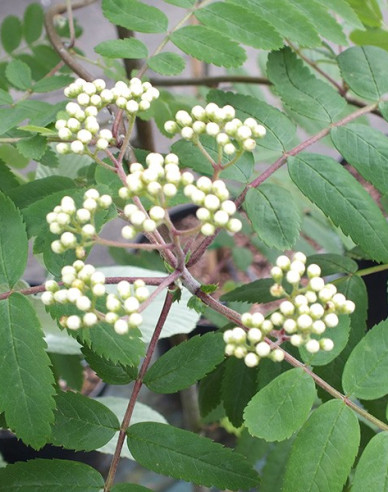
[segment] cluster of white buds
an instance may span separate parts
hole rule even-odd
[[[274,327],[272,322],[264,317],[262,314],[257,312],[252,314],[247,312],[241,315],[241,322],[248,330],[238,327],[224,331],[225,351],[226,355],[244,359],[245,364],[249,367],[253,367],[257,366],[262,358],[269,358],[274,361],[281,362],[284,358],[284,351],[278,348],[271,348],[270,344],[265,341],[265,337],[270,334]]]
[[[210,236],[214,234],[217,227],[222,227],[227,229],[232,234],[239,232],[243,226],[240,220],[231,216],[236,212],[236,206],[233,201],[229,200],[229,193],[224,182],[221,180],[210,181],[212,180],[203,176],[197,180],[196,184],[191,183],[185,186],[184,190],[184,194],[192,200],[192,202],[200,207],[195,214],[202,224],[201,229],[202,234],[206,236]]]
[[[320,350],[331,351],[335,345],[330,338],[315,339],[312,335],[321,336],[326,330],[337,326],[339,322],[338,314],[350,314],[355,310],[355,305],[351,300],[347,300],[343,294],[338,293],[334,284],[325,282],[321,276],[321,268],[314,263],[306,267],[306,256],[300,252],[293,254],[292,260],[283,255],[277,258],[276,265],[271,270],[271,275],[276,283],[271,288],[271,294],[277,297],[288,297],[279,306],[279,310],[271,315],[271,321],[276,328],[284,331],[290,338],[291,344],[298,347],[305,346],[306,350],[313,354]],[[283,280],[292,285],[292,293],[288,296],[282,285]],[[307,274],[307,285],[300,285],[303,274]]]
[[[173,134],[179,133],[184,139],[196,142],[201,134],[206,134],[215,138],[218,145],[226,155],[232,155],[239,151],[253,151],[256,145],[255,138],[263,138],[266,133],[265,127],[258,123],[254,118],[250,117],[242,121],[235,117],[235,110],[232,106],[228,105],[221,107],[214,103],[209,103],[204,107],[197,105],[193,107],[190,115],[187,111],[181,110],[176,113],[175,120],[170,120],[165,123],[164,127],[167,132]]]
[[[77,258],[83,258],[85,254],[84,246],[92,241],[96,233],[94,222],[95,214],[98,209],[108,209],[112,203],[112,199],[110,195],[102,195],[94,188],[87,190],[84,194],[82,207],[78,208],[73,198],[66,196],[62,198],[60,205],[56,206],[53,211],[46,216],[50,231],[54,234],[60,235],[60,239],[52,241],[51,248],[55,253],[60,254],[69,249],[75,249]]]
[[[142,322],[142,316],[138,311],[142,302],[144,302],[149,296],[149,291],[142,280],[136,280],[133,284],[133,287],[128,281],[120,281],[117,286],[117,294],[108,294],[106,301],[107,312],[105,316],[105,321],[110,324],[112,324],[117,334],[126,334],[130,328],[137,328]]]
[[[117,82],[112,89],[107,89],[104,79],[97,79],[92,82],[88,82],[82,79],[78,79],[63,90],[66,97],[76,99],[77,102],[70,102],[66,105],[67,119],[58,119],[55,125],[58,132],[58,136],[63,142],[57,144],[57,151],[61,154],[72,152],[78,154],[84,153],[88,145],[95,145],[97,150],[104,150],[114,141],[112,133],[109,129],[101,129],[97,119],[98,111],[112,102],[125,111],[132,117],[140,111],[144,111],[150,108],[151,102],[159,97],[159,91],[148,82],[143,83],[137,78],[132,78],[128,84],[122,81]]]
[[[45,305],[62,304],[72,304],[83,314],[76,314],[68,316],[63,316],[60,321],[61,325],[69,329],[74,330],[95,325],[100,320],[101,316],[95,308],[97,298],[104,296],[106,291],[105,286],[105,277],[102,272],[96,271],[95,267],[80,260],[76,260],[73,264],[63,267],[61,272],[62,276],[63,287],[60,287],[56,281],[52,280],[48,280],[45,285],[46,291],[42,294],[41,299]]]

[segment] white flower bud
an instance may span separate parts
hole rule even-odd
[[[100,297],[104,295],[106,291],[105,285],[101,283],[97,283],[92,287],[92,291],[95,296]]]
[[[67,298],[69,302],[74,303],[82,296],[82,293],[80,289],[73,287],[67,291]]]
[[[223,148],[223,152],[227,155],[232,155],[236,152],[236,148],[233,143],[226,143]]]
[[[227,330],[223,333],[223,339],[225,343],[228,343],[234,340],[233,335],[233,333],[231,329]]]
[[[98,319],[95,313],[91,312],[89,312],[84,315],[82,320],[84,325],[88,327],[94,326],[98,321]]]
[[[259,362],[259,358],[256,354],[252,353],[249,353],[245,356],[244,361],[246,366],[249,367],[253,367],[257,366]]]
[[[136,231],[134,227],[127,225],[123,227],[121,231],[121,234],[123,238],[129,240],[133,239],[136,235]]]
[[[322,305],[318,303],[315,303],[310,306],[310,315],[315,319],[320,319],[324,314],[324,308]]]
[[[252,314],[248,312],[241,314],[241,322],[243,325],[248,327],[253,326],[252,323]]]
[[[291,318],[287,319],[286,319],[283,324],[283,329],[284,329],[286,333],[291,334],[296,332],[297,330],[297,325],[295,320]]]
[[[239,327],[235,327],[232,331],[233,339],[234,342],[239,343],[244,343],[246,340],[246,331]]]
[[[343,308],[343,312],[346,314],[350,314],[354,312],[355,308],[355,304],[354,302],[350,300],[346,300],[345,304]]]
[[[103,208],[105,209],[109,208],[112,203],[112,198],[110,195],[104,194],[106,195],[102,195],[98,200],[99,205]]]
[[[131,328],[136,328],[142,324],[143,319],[140,313],[133,313],[129,316],[128,321]]]
[[[204,200],[204,206],[211,211],[214,211],[218,209],[220,205],[220,201],[218,197],[217,196],[212,194],[207,194]]]
[[[91,198],[87,198],[83,203],[83,208],[84,208],[90,212],[92,212],[96,210],[98,206],[98,205],[95,199]]]
[[[96,120],[95,116],[96,117],[98,113],[98,109],[94,106],[87,106],[89,107],[85,108],[85,115],[88,117],[94,117]]]
[[[334,342],[330,339],[328,338],[324,338],[319,341],[320,347],[322,350],[327,351],[331,351],[334,347]]]
[[[126,320],[122,319],[118,319],[114,324],[114,329],[116,333],[121,335],[127,333],[129,328],[128,326],[128,322]]]
[[[105,89],[103,90],[102,90],[100,95],[101,99],[104,103],[109,103],[113,101],[114,96],[111,90]]]
[[[197,134],[201,134],[205,132],[206,130],[206,125],[204,122],[200,121],[195,121],[192,126],[193,132]]]
[[[138,310],[140,305],[138,299],[134,297],[128,297],[124,302],[124,308],[127,313],[133,313],[137,311]]]
[[[226,105],[222,108],[224,115],[224,119],[226,120],[230,120],[234,118],[235,116],[235,109],[230,105]]]
[[[66,127],[68,125],[68,121],[67,121],[63,119],[60,119],[56,121],[55,126],[56,129],[59,130]]]
[[[225,354],[228,356],[234,355],[235,348],[236,348],[234,344],[227,343],[225,347]]]
[[[321,269],[318,265],[314,264],[310,264],[307,268],[307,274],[309,278],[319,277],[321,274]]]
[[[149,214],[152,220],[159,221],[165,218],[165,211],[162,207],[158,206],[154,206],[150,209]]]
[[[69,153],[70,152],[70,148],[69,144],[63,143],[59,143],[56,145],[56,149],[58,153],[59,154],[64,155]]]
[[[266,135],[266,131],[265,127],[259,124],[252,128],[252,130],[253,136],[256,138],[262,138]]]
[[[61,212],[57,214],[57,223],[61,225],[65,225],[69,224],[71,219],[70,220],[70,215],[66,214],[68,213]]]
[[[218,105],[212,102],[206,105],[205,109],[207,116],[214,117],[218,114],[217,113],[219,110],[220,109]]]
[[[47,291],[42,293],[41,298],[42,303],[46,305],[52,305],[55,301],[54,297],[53,292]]]
[[[113,137],[112,132],[108,129],[102,129],[99,134],[100,137],[105,139],[109,141],[113,139]]]
[[[226,133],[222,132],[217,135],[216,140],[219,145],[223,145],[223,146],[229,143],[230,140],[228,135]]]
[[[126,103],[125,107],[128,113],[132,114],[136,114],[139,110],[139,105],[136,101],[132,100],[130,100]]]
[[[321,301],[325,303],[332,299],[333,295],[332,291],[326,286],[324,288],[319,291],[318,296]]]
[[[117,290],[120,296],[124,299],[128,298],[131,294],[131,287],[129,282],[124,280],[125,281],[120,281],[117,285]]]
[[[102,79],[95,79],[93,82],[94,85],[98,93],[105,89],[106,85],[105,81]]]
[[[291,262],[290,266],[290,270],[298,272],[301,277],[305,271],[305,265],[301,261],[295,260]]]
[[[273,328],[273,325],[271,321],[266,319],[265,319],[262,324],[261,327],[262,332],[265,334],[267,334],[271,332]]]
[[[255,149],[256,145],[256,141],[251,138],[246,138],[242,143],[243,149],[246,151],[251,152]]]
[[[87,224],[82,227],[82,233],[84,236],[91,237],[96,233],[95,227],[91,224]]]
[[[284,316],[290,316],[294,314],[295,308],[293,304],[289,301],[283,301],[280,305],[279,307],[282,314],[286,315]]]
[[[281,280],[283,277],[283,273],[282,269],[276,266],[274,266],[273,268],[272,266],[270,273],[273,279],[277,282],[281,281]]]
[[[242,229],[242,224],[240,220],[235,218],[231,218],[233,219],[230,219],[227,225],[227,227],[228,231],[232,233],[232,234],[237,233]]]
[[[319,335],[325,332],[326,328],[326,327],[325,323],[321,320],[317,320],[313,322],[312,326],[311,331],[316,334]]]
[[[170,183],[168,183],[163,186],[163,192],[167,197],[171,197],[175,196],[177,192],[177,188],[174,184]]]
[[[224,211],[230,216],[234,214],[237,211],[236,206],[233,201],[229,200],[226,200],[222,202],[220,208]]]
[[[168,133],[176,133],[178,130],[178,126],[175,121],[169,120],[165,122],[164,127],[165,131]]]
[[[142,100],[141,102],[140,100],[139,106],[139,110],[143,111],[147,111],[150,107],[150,103],[148,101]]]
[[[284,351],[278,348],[273,350],[270,355],[271,359],[275,362],[281,362],[283,361],[285,356]]]
[[[135,297],[141,302],[143,302],[148,298],[150,294],[148,288],[144,286],[136,288],[135,293]]]
[[[229,219],[229,215],[224,211],[220,210],[214,214],[214,222],[216,226],[220,227],[224,226],[228,223]]]
[[[86,296],[80,296],[76,301],[76,307],[82,311],[88,311],[91,307],[91,303],[90,299]]]
[[[76,245],[77,241],[77,240],[74,234],[70,232],[64,232],[61,236],[60,240],[64,247],[73,247]]]
[[[236,137],[241,140],[245,140],[251,137],[252,133],[251,129],[248,127],[244,125],[241,125],[237,130]],[[254,140],[253,141],[255,144]]]
[[[102,99],[99,95],[95,94],[90,97],[90,102],[93,106],[98,107],[103,103]]]
[[[310,279],[309,284],[309,288],[314,291],[317,292],[321,291],[323,289],[325,285],[324,280],[320,277],[314,277]]]
[[[310,329],[313,323],[313,319],[307,314],[301,314],[297,319],[297,325],[302,331]]]
[[[88,222],[91,218],[91,216],[90,211],[84,208],[80,208],[82,209],[78,209],[76,213],[76,216],[79,222],[84,223]]]
[[[261,341],[263,337],[262,332],[257,328],[252,328],[248,330],[247,336],[248,340],[252,343],[255,344]]]
[[[252,314],[251,321],[253,327],[257,328],[261,326],[264,322],[265,321],[264,317],[261,313],[257,312],[256,312]]]
[[[317,353],[320,349],[320,343],[317,341],[319,340],[311,339],[309,340],[308,340],[305,346],[307,351],[312,354]]]
[[[197,184],[198,189],[206,193],[210,192],[212,189],[212,182],[210,178],[203,176],[201,176],[197,181],[196,186]]]
[[[141,226],[146,218],[146,216],[142,211],[138,210],[135,210],[131,215],[130,219],[133,225],[137,226]]]
[[[332,301],[337,309],[340,310],[344,307],[346,302],[346,298],[343,294],[339,293],[337,293],[333,296]]]
[[[176,113],[175,118],[179,125],[180,124],[182,126],[190,126],[192,123],[192,119],[188,112],[183,110],[181,110]]]
[[[192,108],[191,113],[194,118],[198,120],[203,121],[206,119],[206,110],[202,107],[198,105],[197,105]]]
[[[49,229],[51,233],[56,234],[61,234],[59,233],[63,232],[63,227],[59,224],[55,222],[54,222],[50,224]]]
[[[218,124],[214,122],[208,122],[206,126],[206,133],[211,136],[215,136],[220,132],[220,128]]]
[[[286,277],[287,282],[293,285],[297,284],[299,283],[301,278],[299,273],[291,270],[287,272]]]
[[[109,312],[105,314],[105,321],[110,324],[114,324],[119,318],[118,314],[117,313]]]
[[[88,106],[90,102],[90,96],[85,93],[80,93],[77,97],[77,102],[78,102],[80,106]]]
[[[157,223],[153,220],[151,219],[147,219],[143,222],[142,227],[143,231],[148,233],[149,232],[153,232],[155,231],[157,227]]]
[[[80,106],[76,103],[72,102],[69,102],[66,106],[66,108],[65,108],[67,112],[70,116],[74,116],[81,110]]]
[[[263,342],[258,343],[255,348],[256,349],[256,353],[261,357],[266,357],[270,354],[271,348],[270,350],[270,345],[266,342],[263,341]]]
[[[96,143],[96,146],[98,150],[104,150],[108,148],[109,144],[110,143],[106,140],[101,138],[99,138]]]
[[[73,315],[68,317],[66,323],[66,327],[71,330],[78,330],[82,325],[81,319],[79,316]]]
[[[303,340],[302,336],[298,334],[295,334],[290,337],[290,343],[294,346],[298,347],[302,345],[303,344]]]
[[[326,325],[328,328],[332,328],[337,326],[339,322],[338,316],[334,313],[329,313],[324,317],[324,321]]]
[[[281,313],[277,312],[275,312],[271,315],[270,319],[274,326],[280,326],[282,325],[284,321],[284,317]]]
[[[276,261],[276,265],[283,270],[288,270],[290,266],[290,260],[287,256],[283,255],[282,255],[278,257]]]
[[[212,236],[215,232],[215,228],[213,224],[207,222],[203,224],[201,228],[201,233],[205,236]]]
[[[116,312],[120,310],[121,306],[121,304],[119,300],[115,295],[109,294],[106,300],[106,306],[109,311]]]
[[[77,140],[76,140],[71,143],[70,148],[73,153],[80,154],[84,152],[84,145],[81,141]]]
[[[58,131],[58,137],[62,140],[70,140],[72,136],[72,132],[69,128],[63,127],[65,128],[60,128]]]
[[[68,300],[68,292],[66,289],[62,289],[57,291],[53,294],[54,296],[54,300],[62,304],[66,303]]]
[[[308,302],[311,303],[315,303],[317,300],[317,296],[315,292],[311,291],[306,291],[305,294],[305,296]]]
[[[239,346],[235,348],[234,353],[233,355],[237,358],[239,359],[243,359],[247,353],[247,349],[246,348],[242,346]]]
[[[192,128],[190,127],[183,127],[181,131],[181,136],[186,140],[190,140],[193,138],[194,134],[194,132]]]
[[[88,116],[85,121],[85,126],[86,130],[90,132],[92,134],[96,134],[100,128],[96,118],[93,116]]]

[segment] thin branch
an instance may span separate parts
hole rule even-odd
[[[200,86],[202,85],[210,87],[216,87],[220,84],[225,83],[240,83],[251,84],[272,85],[271,81],[264,77],[239,76],[233,75],[222,75],[220,76],[208,76],[193,78],[170,78],[166,79],[156,78],[149,78],[152,85],[161,87],[196,86]]]
[[[164,281],[159,284],[159,285],[151,294],[140,306],[138,310],[139,314],[140,313],[146,309],[149,305],[164,289],[170,285],[171,285],[181,276],[181,272],[177,271],[174,271],[174,272],[166,277]]]
[[[70,36],[70,40],[66,45],[67,49],[69,49],[73,47],[75,42],[75,33],[74,22],[72,6],[71,0],[66,0],[67,11],[69,30]]]
[[[388,425],[378,419],[361,408],[347,397],[333,387],[317,375],[310,369],[287,352],[282,349],[284,353],[286,361],[295,367],[301,368],[314,379],[315,383],[335,398],[343,401],[348,406],[361,416],[382,430],[388,430]],[[199,289],[193,289],[192,286],[192,277],[188,270],[184,270],[182,278],[183,284],[187,287],[190,292],[195,295],[208,306],[234,323],[238,326],[245,328],[241,323],[241,318],[240,314],[224,305],[209,295],[203,292]],[[277,343],[266,337],[265,340],[272,348],[279,348]]]
[[[174,245],[170,243],[166,244],[142,243],[124,243],[106,239],[98,236],[93,239],[93,243],[112,247],[121,248],[140,249],[149,251],[154,250],[159,250],[172,249]]]
[[[317,134],[309,138],[284,154],[270,166],[259,176],[246,186],[242,192],[235,201],[237,207],[241,206],[249,189],[256,188],[266,180],[287,162],[288,157],[296,155],[329,134],[332,128],[342,126],[365,114],[372,112],[377,107],[378,103],[373,103],[362,108],[350,114],[317,133]],[[197,263],[214,239],[220,230],[218,228],[214,235],[205,238],[194,252],[191,257],[187,265],[189,267]]]
[[[127,430],[129,426],[138,396],[143,383],[143,380],[154,352],[163,327],[167,318],[173,302],[173,294],[169,291],[166,295],[165,301],[149,345],[147,351],[146,355],[135,382],[131,396],[120,428],[118,440],[105,484],[104,492],[109,492],[113,484],[120,458],[121,451],[125,440]]]

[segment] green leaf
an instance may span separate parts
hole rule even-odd
[[[346,45],[347,43],[346,37],[339,23],[327,12],[327,7],[320,6],[319,1],[311,0],[291,0],[292,4],[308,18],[321,36],[337,44]]]
[[[122,39],[110,40],[99,43],[94,49],[96,53],[108,58],[140,59],[148,57],[148,50],[146,46],[140,40],[133,38]]]
[[[195,2],[195,0],[163,0],[167,3],[178,6],[179,7],[185,8],[189,8],[193,6]]]
[[[235,427],[240,427],[243,423],[243,414],[246,406],[257,390],[257,369],[248,368],[243,361],[234,357],[231,357],[226,360],[221,389],[221,399],[228,418]]]
[[[358,270],[358,266],[356,262],[350,258],[345,256],[334,254],[317,254],[315,255],[310,255],[307,259],[307,265],[314,264],[318,264],[321,268],[322,276],[332,275],[338,273],[354,273]]]
[[[357,418],[351,409],[346,406],[341,400],[331,400],[315,410],[299,432],[294,442],[287,465],[282,491],[287,492],[303,492],[315,490],[322,492],[341,492],[357,453],[360,439],[360,431]]]
[[[1,39],[2,45],[6,52],[11,53],[19,46],[22,39],[22,24],[19,18],[15,16],[11,15],[4,18],[1,27]]]
[[[350,33],[349,37],[352,42],[357,45],[364,46],[362,45],[376,46],[386,50],[388,50],[388,31],[384,29],[374,28],[363,30],[355,30]]]
[[[352,47],[338,55],[337,60],[344,80],[353,92],[363,99],[374,101],[378,101],[388,90],[388,71],[387,67],[388,61],[388,52],[380,48],[372,46],[364,46],[362,47]]]
[[[273,300],[277,299],[270,294],[270,289],[274,282],[272,278],[264,279],[260,279],[250,283],[245,284],[221,296],[221,301],[231,302],[229,301],[256,303],[265,303],[275,301]]]
[[[288,440],[277,442],[271,448],[265,459],[265,464],[262,470],[262,482],[260,488],[260,492],[270,492],[281,491],[286,467],[293,442],[293,438]]]
[[[350,318],[346,315],[340,315],[338,325],[334,328],[327,329],[321,336],[311,336],[316,339],[329,338],[334,342],[334,346],[333,350],[326,352],[322,350],[314,354],[308,352],[305,347],[301,347],[299,351],[302,359],[306,364],[314,366],[326,365],[333,360],[343,351],[347,344],[349,338],[350,326]]]
[[[39,135],[34,135],[36,136],[29,137],[25,139],[19,140],[16,145],[17,149],[22,155],[31,160],[39,160],[43,155],[47,147],[47,142],[46,138]]]
[[[226,36],[201,25],[186,26],[172,33],[170,36],[171,41],[180,49],[185,53],[201,61],[219,66],[228,67],[237,67],[243,64],[246,59],[246,53],[238,44],[232,41]]]
[[[320,40],[317,32],[310,20],[287,0],[276,0],[276,3],[272,0],[231,0],[235,3],[252,11],[257,15],[263,18],[275,28],[283,37],[296,42],[306,47],[312,47],[320,45]]]
[[[23,25],[23,34],[25,39],[28,44],[30,44],[38,40],[42,33],[43,27],[44,16],[44,12],[42,6],[38,3],[30,3],[24,12]]]
[[[364,27],[362,23],[358,17],[356,13],[349,4],[347,0],[317,0],[324,8],[332,10],[336,13],[351,25],[358,28],[363,29]]]
[[[163,75],[176,75],[180,73],[184,70],[185,66],[185,61],[183,57],[174,53],[170,52],[164,52],[153,56],[148,59],[147,63],[150,69],[154,71]]]
[[[27,117],[25,112],[22,108],[14,107],[9,108],[0,108],[0,135],[4,135],[7,132],[12,128],[15,127]],[[6,149],[14,149],[14,147],[10,145],[4,145],[0,147],[0,148],[5,150]],[[1,152],[0,157],[4,160],[6,160]],[[18,165],[14,167],[19,167]]]
[[[62,88],[68,85],[73,81],[73,77],[66,75],[57,75],[55,76],[45,77],[40,80],[33,85],[32,90],[34,92],[40,93],[44,93],[57,90]]]
[[[27,263],[28,243],[25,227],[20,211],[16,208],[14,204],[7,196],[0,192],[0,230],[2,231],[0,235],[0,284],[5,284],[12,288],[22,275],[25,269]]]
[[[232,39],[255,48],[268,50],[273,49],[277,49],[283,46],[283,41],[281,37],[271,24],[270,24],[263,18],[257,15],[252,11],[237,5],[220,2],[216,2],[206,7],[196,10],[195,15],[199,21],[208,27],[228,36]],[[259,24],[260,29],[256,28]]]
[[[155,362],[147,372],[144,378],[144,382],[150,390],[159,393],[174,393],[190,386],[210,372],[224,359],[224,344],[222,334],[209,333],[202,336],[197,336],[172,348]]]
[[[159,413],[148,406],[139,402],[136,402],[131,419],[130,425],[134,425],[140,422],[158,422],[163,424],[167,424],[166,419]],[[94,399],[101,403],[115,414],[120,422],[122,422],[128,406],[128,398],[123,398],[109,396],[105,397],[99,397]],[[106,454],[114,454],[119,433],[118,431],[113,438],[105,445],[98,449],[99,452]],[[129,459],[134,460],[128,448],[124,446],[121,452],[121,456]]]
[[[103,0],[102,5],[103,15],[114,24],[127,28],[129,30],[148,33],[155,33],[166,32],[168,25],[168,18],[161,10],[144,4],[136,0]]]
[[[220,105],[230,104],[236,109],[237,117],[243,120],[249,117],[253,117],[260,123],[266,127],[267,132],[266,137],[257,141],[257,145],[266,149],[277,151],[283,151],[289,149],[295,137],[295,126],[287,116],[272,106],[253,97],[216,90],[212,90],[208,93],[207,100],[212,101]]]
[[[372,400],[388,394],[388,382],[385,376],[388,369],[388,320],[385,320],[372,328],[353,350],[345,366],[342,379],[343,387],[347,395],[350,395],[367,400]]]
[[[84,354],[85,358],[89,365],[103,381],[109,384],[120,385],[127,384],[135,379],[137,375],[137,368],[132,366],[128,366],[118,363],[114,363],[102,357],[97,355],[92,351],[86,347],[82,347],[82,353]]]
[[[59,460],[53,459],[36,459],[25,462],[18,462],[8,466],[0,470],[0,492],[51,492],[54,490],[57,492],[99,492],[104,486],[104,480],[98,471],[88,465],[74,461]]]
[[[12,104],[13,102],[13,100],[10,94],[6,91],[2,89],[0,89],[0,105],[5,105]]]
[[[330,134],[333,142],[337,149],[349,164],[356,168],[359,173],[368,181],[374,185],[377,189],[383,193],[387,192],[388,186],[388,138],[382,133],[375,129],[365,125],[355,124],[342,127],[333,128]]]
[[[383,492],[387,492],[388,490],[387,472],[388,466],[388,432],[386,431],[378,434],[371,439],[362,454],[356,469],[352,486],[352,492],[364,492],[367,490]]]
[[[32,85],[31,70],[27,64],[19,60],[15,59],[8,64],[6,70],[6,76],[10,83],[15,87],[22,90],[26,90],[30,89]]]
[[[332,220],[334,224],[340,226],[343,232],[351,237],[369,256],[377,261],[388,262],[388,226],[377,205],[357,180],[333,159],[324,155],[302,153],[297,157],[289,157],[288,162],[288,167],[291,178],[302,192],[314,203]]]
[[[316,397],[315,385],[313,379],[300,368],[295,368],[284,373],[279,376],[257,393],[250,401],[244,412],[244,421],[251,435],[262,438],[268,441],[280,441],[288,438],[303,425],[308,416]]]
[[[84,366],[79,355],[74,355],[53,353],[48,351],[55,380],[65,384],[67,389],[71,389],[77,391],[81,391],[84,383]]]
[[[221,403],[221,387],[225,366],[225,362],[216,367],[216,369],[203,378],[200,382],[198,392],[198,400],[201,416],[205,417]]]
[[[232,250],[232,255],[233,261],[237,268],[245,272],[251,265],[254,259],[252,251],[248,248],[244,247],[240,247]]]
[[[151,489],[144,487],[140,485],[127,483],[120,483],[122,484],[117,484],[112,487],[111,491],[114,492],[144,492],[151,491]]]
[[[268,58],[267,69],[268,76],[275,86],[276,90],[280,95],[284,104],[297,114],[310,119],[321,121],[326,123],[333,122],[338,115],[345,109],[346,102],[333,87],[313,76],[309,70],[290,48],[283,48],[282,50],[270,53]]]
[[[295,242],[299,234],[301,223],[301,219],[298,207],[289,191],[279,186],[268,183],[264,183],[257,188],[251,188],[248,192],[244,203],[244,207],[255,231],[261,240],[270,247],[274,247],[280,250],[291,249]]]
[[[372,27],[378,27],[381,25],[383,18],[382,13],[376,0],[348,0],[348,1],[352,8],[353,8],[364,25]]]
[[[54,381],[50,366],[50,361],[45,351],[45,344],[38,319],[28,299],[20,294],[14,292],[9,298],[0,302],[0,318],[2,322],[0,326],[1,337],[0,352],[0,411],[4,411],[8,425],[24,442],[35,448],[41,448],[46,442],[51,433],[50,424],[54,421],[53,410],[55,405],[53,397],[54,391],[53,385]]]
[[[228,489],[233,490],[257,487],[259,479],[257,474],[242,456],[208,439],[187,431],[163,424],[147,422],[131,426],[127,432],[128,436],[128,447],[138,463],[156,472],[201,485],[208,486],[215,486],[223,490]]]
[[[15,188],[19,185],[18,181],[16,177],[12,172],[1,159],[0,162],[0,191],[7,194],[10,189]]]
[[[69,391],[70,392],[59,392],[55,399],[57,406],[55,414],[55,419],[52,430],[51,442],[55,445],[70,449],[88,451],[95,450],[107,443],[114,435],[119,428],[120,424],[115,414],[101,403],[80,394]]]

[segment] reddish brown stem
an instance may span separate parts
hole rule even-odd
[[[147,351],[146,355],[135,382],[133,390],[120,428],[118,440],[111,464],[105,484],[104,492],[109,492],[113,484],[120,458],[121,451],[125,440],[127,430],[129,426],[138,396],[143,383],[143,380],[149,365],[157,343],[173,302],[173,295],[169,290],[166,295],[165,301],[149,345]]]

